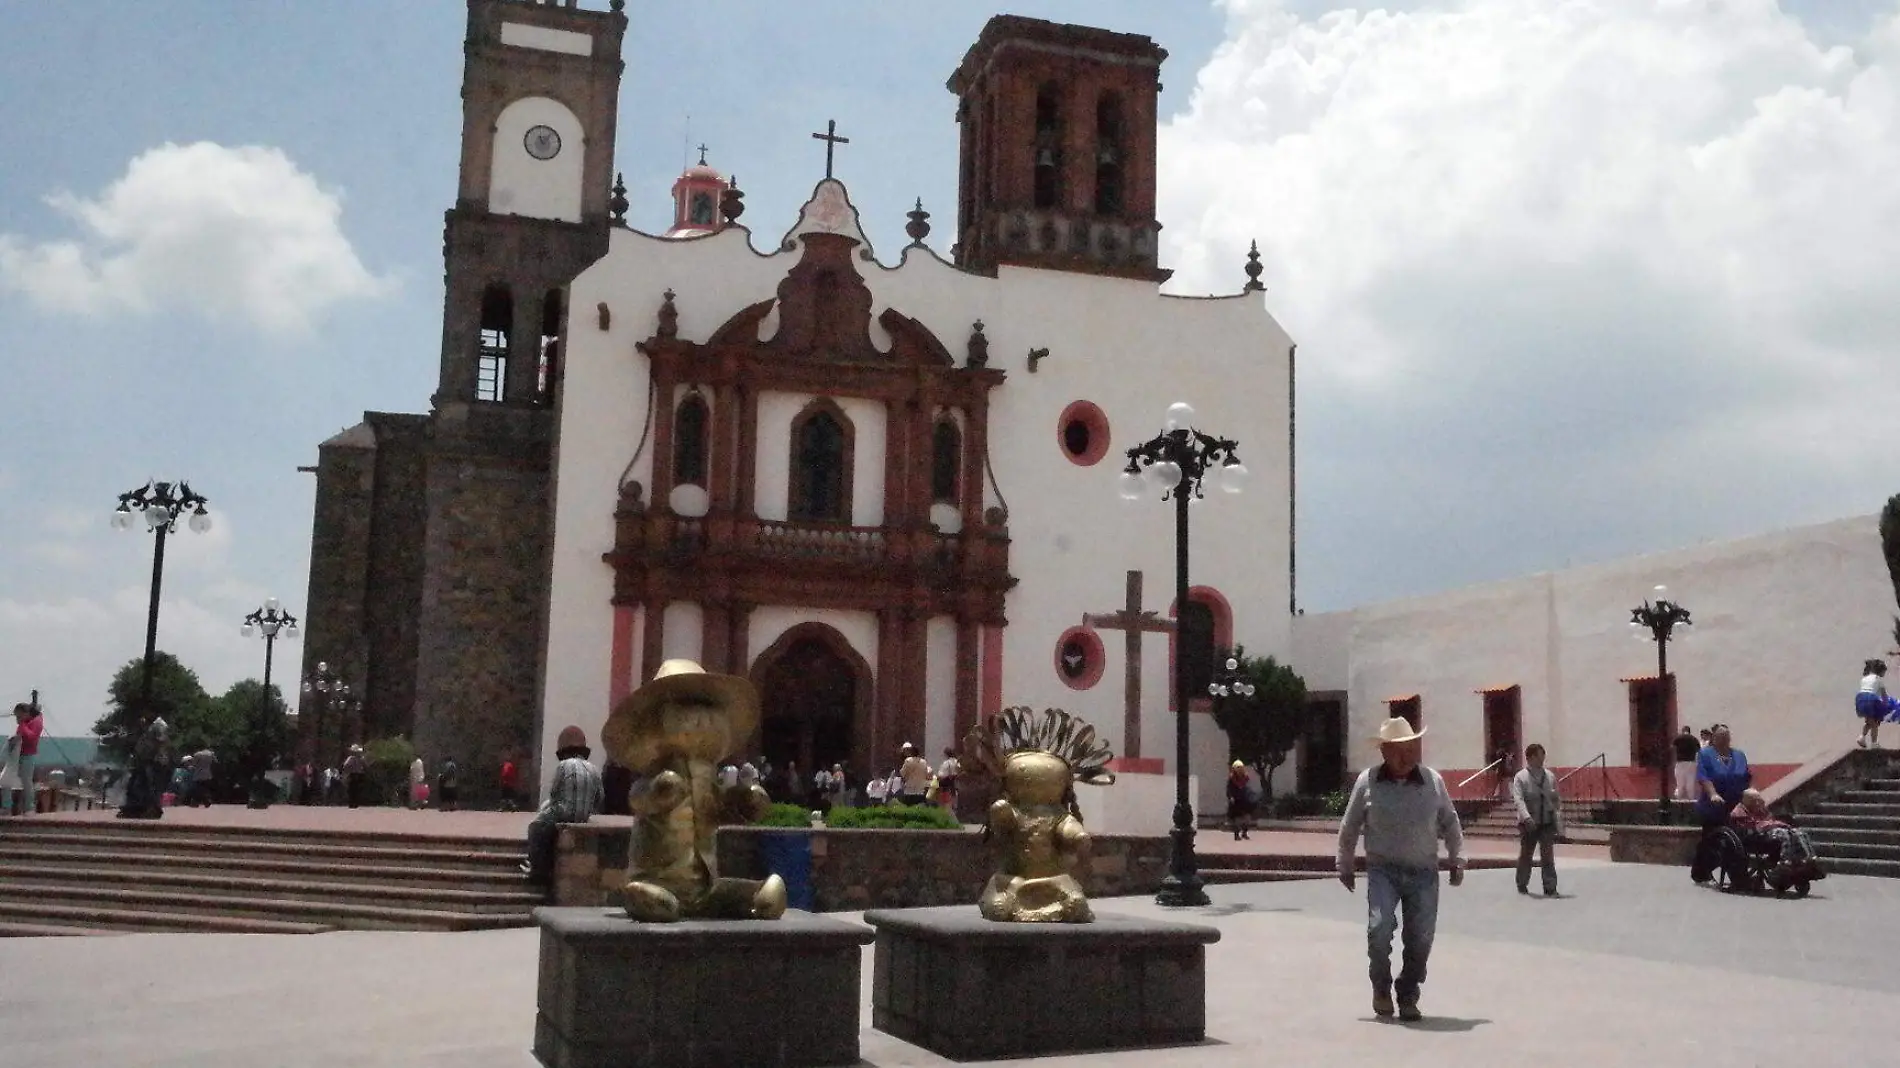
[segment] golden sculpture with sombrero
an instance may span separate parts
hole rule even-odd
[[[670,922],[685,918],[776,919],[786,911],[787,889],[777,874],[758,880],[719,877],[714,836],[723,816],[749,822],[758,818],[770,803],[765,791],[755,784],[724,788],[717,785],[717,762],[752,735],[760,717],[757,690],[744,678],[707,672],[690,660],[674,659],[661,664],[653,679],[615,707],[603,731],[603,744],[616,760],[645,779],[631,800],[635,816],[628,877],[623,892],[626,910],[635,921]]]

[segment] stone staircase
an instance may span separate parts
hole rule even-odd
[[[1900,878],[1900,776],[1862,779],[1855,788],[1835,791],[1827,799],[1816,801],[1796,819],[1807,830],[1817,853],[1830,873]]]
[[[318,933],[339,930],[459,931],[529,925],[542,896],[527,887],[517,868],[523,854],[519,843],[449,836],[114,823],[81,824],[29,819],[0,821],[0,936],[86,935],[145,931],[251,933]]]

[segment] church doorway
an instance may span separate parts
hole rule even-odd
[[[1298,757],[1297,789],[1300,794],[1318,796],[1342,789],[1345,784],[1347,760],[1346,731],[1346,699],[1343,691],[1321,691],[1308,694],[1305,725]]]
[[[1624,679],[1628,688],[1630,716],[1631,766],[1655,769],[1668,764],[1674,759],[1670,753],[1671,742],[1678,728],[1673,673],[1665,681],[1651,677]]]
[[[761,698],[760,749],[773,767],[783,769],[795,764],[803,781],[797,787],[806,788],[815,769],[840,764],[852,769],[857,730],[869,706],[871,681],[867,665],[834,628],[809,622],[789,629],[756,663],[751,674]]]

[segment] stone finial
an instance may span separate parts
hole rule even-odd
[[[626,223],[626,213],[630,207],[623,175],[616,172],[616,179],[611,191],[612,195],[609,202],[610,221],[615,225],[624,227]]]
[[[989,358],[988,351],[988,340],[984,333],[984,323],[979,320],[973,323],[972,332],[967,343],[966,366],[970,368],[981,368],[987,366]]]
[[[720,204],[721,213],[728,225],[734,224],[743,213],[745,209],[743,202],[744,195],[738,185],[735,175],[729,179],[727,186],[722,192]]]
[[[597,315],[598,323],[600,331],[608,331],[611,327],[611,312],[607,302],[597,302]]]
[[[643,486],[638,480],[631,480],[622,485],[619,490],[617,506],[617,512],[625,514],[643,514],[646,510]]]
[[[930,214],[922,208],[920,196],[913,210],[907,213],[908,222],[905,229],[907,235],[911,237],[911,247],[924,247],[924,240],[932,230],[928,221]]]
[[[1028,354],[1027,361],[1028,371],[1033,374],[1037,372],[1039,363],[1050,356],[1050,348],[1044,347],[1031,349]]]
[[[663,294],[663,303],[658,315],[658,336],[663,339],[672,339],[678,336],[678,312],[675,302],[676,294],[669,288]]]
[[[1263,269],[1256,240],[1250,243],[1250,247],[1244,271],[1248,278],[1248,282],[1243,288],[1243,292],[1257,292],[1264,291],[1266,287],[1260,280]]]
[[[609,8],[612,13],[623,13],[625,5],[625,0],[610,0]]]

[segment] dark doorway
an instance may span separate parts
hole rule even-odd
[[[860,698],[861,681],[854,664],[822,637],[799,637],[784,647],[757,677],[763,710],[761,742],[765,758],[780,769],[795,761],[806,786],[816,768],[851,763],[855,717]]]
[[[1671,742],[1677,730],[1673,674],[1665,680],[1650,678],[1627,679],[1630,713],[1631,765],[1653,769],[1674,760],[1670,754]]]
[[[1513,685],[1508,688],[1482,691],[1484,722],[1484,750],[1478,763],[1483,768],[1505,754],[1509,757],[1505,764],[1506,769],[1513,769],[1519,766],[1522,744],[1521,687]]]
[[[1346,768],[1346,706],[1343,693],[1309,694],[1297,776],[1297,791],[1304,795],[1325,795],[1343,788]]]

